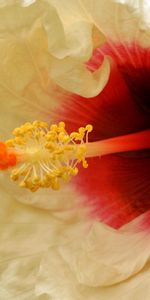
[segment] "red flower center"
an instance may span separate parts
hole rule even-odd
[[[61,117],[66,123],[70,131],[74,131],[79,127],[89,123],[93,125],[94,129],[89,138],[89,141],[97,141],[117,136],[130,134],[142,131],[150,128],[150,87],[149,83],[150,73],[150,53],[149,49],[143,49],[136,45],[116,45],[108,43],[101,48],[95,50],[92,58],[87,66],[93,71],[97,69],[103,60],[104,55],[109,56],[111,61],[111,73],[109,81],[104,90],[96,97],[89,99],[85,99],[78,96],[73,96],[65,102],[61,112]],[[84,204],[90,207],[93,216],[113,227],[118,228],[143,213],[150,209],[150,150],[137,150],[116,154],[112,154],[99,158],[90,158],[88,170],[81,170],[75,181],[81,193],[85,195],[86,200]]]

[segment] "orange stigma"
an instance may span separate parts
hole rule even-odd
[[[0,142],[0,170],[4,170],[10,168],[8,167],[12,167],[16,165],[17,161],[17,159],[15,153],[8,151],[8,149],[5,143],[4,142]]]

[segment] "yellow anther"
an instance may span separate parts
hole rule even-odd
[[[48,132],[48,134],[46,135],[46,139],[47,141],[51,141],[51,142],[56,140],[57,136],[57,132],[53,131],[52,131]]]
[[[89,132],[91,132],[93,130],[93,126],[89,124],[87,125],[86,125],[85,129]]]
[[[73,139],[77,137],[78,135],[78,133],[76,132],[72,132],[70,135],[71,138]]]
[[[60,123],[59,121],[59,127],[63,128],[64,130],[65,126],[65,123],[61,121]]]
[[[86,160],[84,159],[83,158],[82,163],[83,168],[87,168],[88,166],[88,164]]]
[[[14,140],[12,139],[10,139],[6,141],[5,144],[9,147],[13,147],[14,145]]]
[[[50,141],[51,142],[47,142],[45,145],[45,149],[46,148],[52,151],[54,150],[56,146],[55,143]]]
[[[59,130],[58,129],[58,126],[56,124],[52,124],[54,125],[51,125],[50,130],[55,131]]]
[[[80,127],[79,129],[80,139],[82,139],[84,137],[86,130],[84,127]]]
[[[84,127],[80,127],[79,129],[79,133],[83,134],[84,132],[85,134],[86,129]]]
[[[72,176],[76,176],[78,173],[78,168],[77,167],[75,168],[73,170],[73,167],[70,171],[70,172]]]
[[[74,133],[71,133],[70,137],[76,141],[81,141],[82,139],[82,135],[76,132],[72,132]]]
[[[65,182],[69,182],[70,178],[70,175],[66,172],[62,174],[62,178]]]
[[[11,179],[15,180],[14,181],[18,180],[20,174],[19,173],[17,169],[14,169],[11,174]]]
[[[63,138],[63,142],[66,143],[70,141],[70,137],[67,135],[66,134]]]
[[[13,170],[11,174],[12,180],[19,181],[19,186],[30,189],[33,192],[40,188],[51,188],[55,190],[59,190],[61,181],[69,181],[71,177],[77,175],[78,171],[77,164],[81,162],[84,168],[87,168],[88,164],[85,158],[86,154],[86,145],[88,137],[88,132],[92,131],[92,126],[88,124],[86,127],[80,127],[78,131],[68,134],[65,128],[65,123],[61,122],[58,124],[52,124],[49,130],[47,122],[35,121],[32,123],[28,122],[13,131],[14,139],[9,140],[6,142],[7,146],[14,149],[14,150],[21,159],[18,159],[18,167]]]
[[[19,136],[17,136],[17,138],[16,136],[14,140],[16,144],[21,145],[21,144],[25,144],[25,141]]]
[[[39,127],[43,128],[47,128],[46,129],[48,128],[48,123],[40,121],[37,121],[37,120],[33,122],[33,127],[36,126],[34,127],[41,128]]]
[[[16,128],[13,132],[14,133],[12,134],[16,136],[20,134],[20,128]]]
[[[70,139],[69,135],[65,135],[67,134],[64,132],[60,132],[58,136],[59,141],[64,142],[64,143],[69,141]]]
[[[77,157],[80,161],[84,158],[82,157],[85,157],[86,149],[86,144],[84,144],[80,145],[80,147],[78,149],[77,153]]]
[[[61,131],[58,136],[58,137],[60,140],[64,138],[65,134],[63,131]]]

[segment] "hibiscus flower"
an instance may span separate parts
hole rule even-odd
[[[0,36],[1,69],[0,78],[1,108],[0,128],[2,141],[9,140],[13,129],[17,128],[15,134],[19,134],[19,139],[15,146],[22,142],[21,138],[27,127],[33,130],[39,126],[42,133],[45,122],[49,124],[58,123],[62,129],[65,123],[69,137],[74,138],[84,132],[83,136],[88,142],[85,155],[75,157],[77,161],[81,159],[84,167],[88,164],[88,168],[79,167],[79,173],[68,183],[62,184],[59,191],[54,191],[49,188],[40,188],[33,193],[29,190],[20,187],[10,180],[9,171],[1,171],[0,221],[1,225],[1,276],[0,283],[2,299],[34,300],[38,299],[99,300],[111,299],[115,300],[148,299],[150,294],[149,285],[149,204],[148,199],[150,194],[149,181],[150,162],[149,153],[149,84],[148,80],[150,64],[149,39],[149,20],[150,6],[148,1],[111,1],[86,0],[76,1],[72,0],[18,1],[3,1],[0,5]],[[9,152],[11,141],[0,144],[1,170],[18,164],[17,148]],[[84,139],[78,136],[77,147],[83,146]],[[41,147],[43,135],[37,145]],[[74,171],[77,165],[71,165]],[[39,138],[37,131],[36,144]]]

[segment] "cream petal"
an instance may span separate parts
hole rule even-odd
[[[44,258],[42,262],[40,267],[40,271],[36,288],[36,292],[37,296],[45,294],[49,295],[51,300],[83,300],[83,294],[80,293],[80,288],[77,281],[75,276],[74,275],[70,270],[69,266],[64,262],[62,258],[55,247],[54,249],[51,248],[47,253]]]
[[[138,233],[132,234],[127,232],[121,233],[106,227],[99,223],[95,223],[79,248],[78,242],[72,243],[72,249],[70,252],[67,247],[67,249],[60,248],[60,252],[66,262],[70,265],[73,270],[77,275],[78,280],[80,283],[92,286],[107,286],[119,282],[128,278],[132,276],[141,270],[149,258],[150,255],[149,250],[149,245],[150,237],[145,233]]]
[[[31,193],[29,198],[29,193],[24,192],[24,196],[18,195],[17,194],[16,190],[8,189],[8,184],[2,181],[0,197],[0,267],[0,275],[1,273],[0,285],[1,295],[2,299],[7,300],[10,298],[16,300],[24,300],[33,299],[40,300],[47,299],[47,296],[43,295],[36,296],[35,291],[35,287],[37,283],[37,278],[42,257],[47,253],[47,249],[52,246],[56,246],[59,241],[58,237],[65,228],[76,222],[80,217],[73,205],[73,197],[74,201],[78,197],[70,186],[70,194],[64,191],[53,193],[43,193],[37,193],[37,197]],[[72,200],[72,210],[66,207],[64,202],[68,202]],[[25,204],[15,201],[19,197]],[[65,215],[62,211],[66,208]]]
[[[64,32],[66,45],[65,44],[64,53],[62,48],[61,50],[60,48],[60,44],[58,44],[58,50],[57,55],[55,51],[54,55],[58,58],[63,58],[68,55],[68,56],[75,57],[83,61],[87,60],[91,56],[93,47],[92,40],[92,35],[93,23],[91,23],[86,14],[84,10],[80,4],[78,0],[77,1],[71,0],[70,1],[64,0],[61,1],[57,0],[47,0],[47,2],[51,4],[50,5],[54,6],[61,20]],[[51,44],[51,31],[49,37],[50,37],[49,41]],[[47,17],[47,22],[48,22],[50,26],[50,23]]]
[[[0,31],[17,35],[17,33],[25,33],[26,30],[32,28],[34,23],[38,21],[42,26],[46,32],[48,40],[48,44],[49,52],[53,55],[58,58],[63,58],[67,55],[79,58],[82,60],[87,60],[91,55],[93,46],[92,41],[92,35],[93,23],[91,23],[84,10],[78,1],[70,1],[69,3],[65,0],[60,1],[56,0],[49,0],[23,1],[14,1],[6,1],[2,2],[0,7],[1,9],[0,15],[1,17],[0,27]],[[82,43],[80,42],[82,39]]]
[[[40,263],[42,256],[49,246],[53,244],[57,236],[58,225],[60,226],[59,222],[51,216],[49,211],[33,208],[17,202],[13,196],[8,194],[8,188],[2,188],[0,195],[0,241],[1,239],[0,248],[0,275],[1,273],[0,286],[1,294],[0,298],[5,300],[10,299],[19,300],[36,299],[34,290],[36,281],[36,277],[38,272]]]
[[[99,70],[92,74],[90,71],[88,71],[84,63],[91,57],[93,48],[95,44],[93,37],[95,31],[92,23],[87,16],[84,10],[78,1],[57,0],[48,0],[48,2],[54,6],[59,15],[63,25],[66,43],[66,48],[63,53],[61,46],[60,48],[60,54],[55,51],[54,55],[58,59],[52,59],[52,62],[49,73],[51,78],[62,88],[69,91],[80,95],[86,97],[92,97],[96,95],[102,91],[108,81],[110,69],[109,62],[106,58],[104,62]],[[104,42],[104,36],[99,34],[98,41],[99,43]],[[51,34],[50,37],[51,40]]]
[[[107,287],[101,287],[93,288],[78,283],[72,272],[68,266],[67,266],[62,258],[55,249],[51,249],[45,256],[42,266],[40,270],[39,283],[37,286],[36,292],[37,296],[40,295],[41,297],[45,295],[49,296],[51,300],[89,300],[106,300],[110,299],[117,300],[132,300],[134,299],[139,300],[144,299],[149,300],[150,294],[150,282],[149,278],[150,270],[150,265],[149,263],[135,276],[119,284]],[[47,267],[50,265],[52,267]]]
[[[150,265],[148,262],[147,264],[137,275],[130,278],[130,279],[123,282],[117,285],[112,286],[105,288],[98,289],[94,294],[94,300],[105,300],[109,299],[122,300],[132,300],[134,299],[139,300],[144,299],[148,300],[150,296],[150,285],[149,283]],[[87,292],[89,295],[88,291]]]
[[[0,8],[0,58],[1,56],[0,65],[0,96],[1,100],[0,121],[0,126],[1,138],[5,139],[9,137],[12,130],[16,127],[27,121],[31,121],[37,119],[41,119],[48,114],[48,111],[53,105],[52,101],[54,94],[53,90],[55,89],[54,84],[50,84],[50,79],[48,75],[48,71],[50,55],[48,50],[46,33],[39,20],[46,8],[38,2],[25,8],[19,6],[19,4],[7,6]]]
[[[149,268],[149,259],[150,255],[149,248],[149,244],[150,238],[148,234],[141,232],[128,231],[122,230],[117,231],[98,223],[94,223],[90,229],[90,224],[85,225],[80,223],[70,227],[61,233],[61,237],[57,247],[50,248],[41,263],[39,274],[38,282],[36,290],[38,295],[45,293],[49,294],[52,298],[56,300],[60,298],[66,300],[86,299],[96,299],[103,300],[112,294],[117,295],[115,299],[134,299],[132,295],[138,295],[136,288],[138,280],[140,281],[150,269]],[[119,298],[125,289],[126,293],[126,297]],[[148,280],[146,280],[145,286],[148,290]],[[138,278],[136,283],[136,277]]]
[[[101,1],[93,0],[80,0],[84,8],[87,12],[89,17],[101,31],[111,40],[120,43],[126,42],[128,43],[137,41],[140,45],[144,47],[148,47],[150,43],[150,24],[149,20],[150,10],[150,3],[146,0],[137,1],[129,0],[122,0],[118,1],[112,0],[105,1],[99,0]]]
[[[99,69],[94,72],[92,72],[88,70],[86,65],[79,63],[73,59],[67,58],[61,61],[55,60],[52,61],[52,63],[50,73],[51,78],[60,86],[66,90],[70,90],[69,91],[80,95],[87,98],[95,96],[101,92],[107,83],[109,78],[110,70],[110,63],[108,58],[105,58],[102,64]]]

